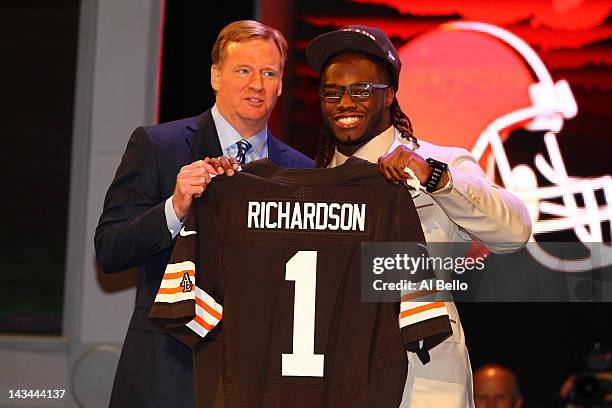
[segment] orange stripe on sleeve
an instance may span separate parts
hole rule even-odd
[[[214,327],[206,322],[199,316],[196,315],[194,318],[195,322],[197,323],[208,331],[211,331]]]
[[[407,310],[400,313],[400,318],[401,318],[417,314],[424,311],[429,310],[436,308],[445,307],[445,306],[444,302],[438,301],[439,302],[434,302],[429,304],[413,308],[414,309]]]
[[[222,315],[221,314],[206,303],[200,298],[196,297],[196,304],[198,305],[218,320],[220,321],[222,319]]]
[[[194,270],[184,270],[184,271],[169,273],[165,273],[163,277],[164,280],[170,280],[180,278],[182,278],[185,273],[186,273],[191,277],[195,276],[195,274]]]
[[[183,288],[181,285],[180,287],[170,288],[161,288],[158,290],[158,294],[168,294],[170,295],[183,292]]]

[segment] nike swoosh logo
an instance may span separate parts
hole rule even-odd
[[[179,233],[181,237],[182,236],[184,237],[187,236],[197,234],[197,232],[195,231],[188,231],[183,227],[182,227]]]

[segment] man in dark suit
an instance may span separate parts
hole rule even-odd
[[[110,273],[138,267],[138,284],[135,309],[128,329],[115,379],[110,407],[195,407],[191,350],[150,323],[147,316],[160,285],[164,270],[193,198],[202,195],[213,176],[227,172],[230,176],[240,163],[267,157],[280,167],[299,168],[313,167],[313,161],[275,138],[268,132],[267,121],[282,89],[282,74],[286,56],[287,43],[280,32],[255,21],[239,21],[226,26],[219,35],[212,51],[211,83],[216,95],[215,105],[201,115],[156,126],[137,128],[132,135],[114,179],[108,191],[95,237],[97,259],[103,271]],[[236,157],[231,163],[224,159],[211,159],[219,156]]]

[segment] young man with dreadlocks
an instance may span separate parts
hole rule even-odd
[[[527,242],[531,233],[531,222],[524,204],[505,190],[495,187],[488,181],[472,156],[464,149],[439,146],[415,139],[410,121],[402,111],[395,97],[401,64],[396,50],[386,35],[379,29],[363,26],[348,26],[315,38],[308,46],[306,53],[309,64],[321,75],[321,109],[324,123],[316,159],[318,167],[334,167],[342,164],[352,155],[378,164],[381,172],[388,180],[402,182],[415,177],[427,191],[415,197],[415,203],[427,242],[449,242],[478,240],[495,253],[506,253],[518,250]],[[473,407],[471,370],[462,327],[454,303],[446,302],[453,329],[453,335],[430,351],[431,361],[424,366],[413,353],[407,353],[410,367],[401,407],[422,408],[440,407],[451,408]]]

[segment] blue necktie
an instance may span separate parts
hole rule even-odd
[[[252,145],[247,141],[243,139],[236,142],[237,148],[238,146],[238,151],[236,155],[236,159],[240,164],[244,164],[246,160],[246,154],[252,147]]]

